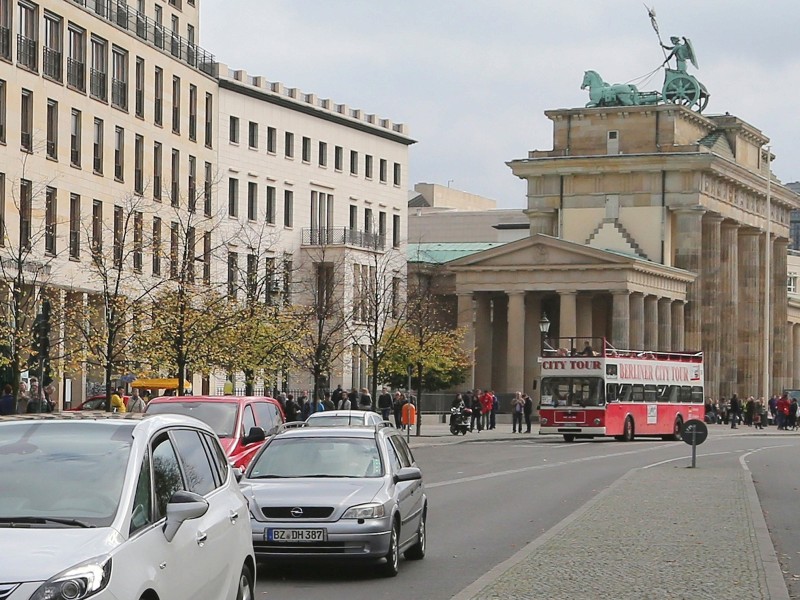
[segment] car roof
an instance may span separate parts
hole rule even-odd
[[[251,401],[257,401],[278,402],[275,399],[267,396],[197,396],[186,395],[182,396],[161,396],[153,398],[150,403],[168,403],[191,402],[235,403],[241,403]]]
[[[83,422],[90,426],[97,424],[102,426],[123,421],[131,422],[134,428],[147,434],[169,426],[190,426],[194,428],[201,429],[212,435],[216,435],[210,427],[201,421],[193,417],[177,414],[156,414],[150,415],[142,413],[110,413],[106,411],[82,411],[72,412],[35,413],[16,415],[0,416],[0,427],[5,423],[17,422],[36,421],[47,423]]]
[[[335,410],[327,411],[316,412],[309,416],[308,418],[323,416],[353,416],[362,417],[368,414],[378,414],[371,411],[357,410]]]

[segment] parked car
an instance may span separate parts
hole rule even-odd
[[[202,422],[179,415],[144,416],[112,413],[105,415],[74,412],[48,415],[0,417],[0,452],[3,472],[0,488],[0,596],[7,600],[132,599],[208,600],[254,598],[255,566],[246,501],[213,430]]]
[[[381,415],[372,411],[352,410],[333,410],[313,413],[307,418],[305,422],[307,426],[313,426],[317,427],[322,426],[328,427],[343,426],[372,426],[384,423],[382,419]],[[391,425],[388,421],[385,424]]]
[[[285,420],[284,414],[279,402],[271,397],[240,396],[165,396],[152,399],[148,404],[146,414],[176,413],[192,416],[208,424],[218,436],[227,456],[234,466],[244,468],[262,445],[267,436],[273,434]]]
[[[249,501],[254,549],[258,559],[286,559],[308,564],[313,560],[375,561],[380,563],[379,568],[387,577],[397,575],[401,551],[409,559],[423,559],[426,549],[427,498],[420,471],[407,444],[398,430],[380,425],[373,427],[301,427],[282,430],[266,442],[251,463],[241,481],[243,492]]]
[[[88,410],[101,411],[107,411],[107,403],[105,395],[96,395],[88,398],[82,403],[75,407],[66,410],[69,411],[84,411]],[[130,396],[123,396],[123,402],[127,408]]]

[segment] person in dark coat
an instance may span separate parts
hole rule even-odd
[[[730,400],[729,407],[729,418],[731,426],[731,430],[737,428],[739,417],[741,410],[741,406],[737,394],[733,394]]]
[[[16,413],[16,401],[13,395],[13,390],[11,384],[6,384],[3,388],[3,393],[0,397],[0,416],[7,415],[11,415]]]
[[[523,409],[523,415],[526,426],[526,433],[531,433],[531,418],[533,407],[533,403],[531,397],[525,393],[524,398],[525,401]]]

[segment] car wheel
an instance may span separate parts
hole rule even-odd
[[[236,600],[254,600],[254,585],[252,572],[248,565],[244,565],[239,579],[238,590]]]
[[[423,511],[420,521],[417,537],[417,543],[412,546],[405,551],[404,555],[406,559],[415,560],[420,560],[424,558],[426,550],[426,511]]]
[[[388,577],[393,577],[397,575],[399,571],[399,536],[398,525],[394,524],[391,531],[389,549],[386,557],[386,563],[382,567],[382,573]]]

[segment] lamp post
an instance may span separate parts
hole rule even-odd
[[[547,313],[542,313],[542,316],[538,323],[539,327],[539,330],[541,334],[540,339],[540,355],[544,356],[545,343],[548,338],[547,336],[550,328],[551,323],[546,314]]]

